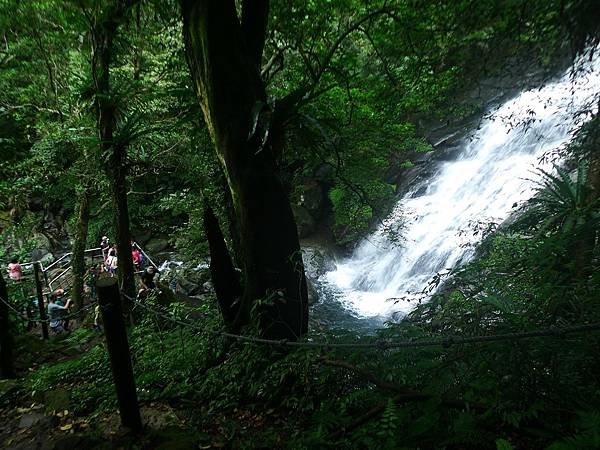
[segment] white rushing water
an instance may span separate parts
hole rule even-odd
[[[533,169],[543,167],[551,170],[551,163],[540,161],[543,155],[569,142],[574,132],[586,118],[577,112],[594,107],[595,97],[600,91],[600,58],[585,56],[575,65],[579,69],[572,74],[569,70],[560,78],[536,90],[524,92],[500,106],[489,118],[484,119],[471,138],[464,140],[456,160],[440,164],[436,173],[422,184],[416,186],[399,201],[392,213],[376,231],[359,245],[351,257],[337,263],[336,270],[325,274],[325,282],[338,292],[337,299],[353,314],[360,317],[388,317],[394,313],[406,313],[412,309],[416,300],[395,302],[389,298],[415,298],[414,294],[422,291],[436,274],[465,262],[474,255],[473,245],[465,245],[469,238],[473,241],[473,224],[479,222],[501,222],[509,216],[515,203],[519,204],[532,196],[535,186]],[[391,242],[384,228],[403,222],[403,235],[406,239],[398,245]]]

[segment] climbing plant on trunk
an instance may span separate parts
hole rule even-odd
[[[129,9],[136,4],[137,0],[118,0],[109,3],[102,14],[95,18],[92,28],[92,75],[94,83],[97,123],[100,140],[100,146],[105,159],[105,171],[110,181],[111,191],[114,207],[114,220],[116,232],[117,251],[120,256],[118,266],[119,282],[124,292],[130,296],[135,296],[135,286],[133,262],[131,256],[131,239],[127,195],[127,183],[126,179],[127,169],[126,163],[127,147],[124,141],[116,139],[116,106],[114,94],[111,90],[110,75],[111,61],[114,51],[114,39],[120,25]]]

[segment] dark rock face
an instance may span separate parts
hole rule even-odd
[[[314,219],[319,219],[321,216],[323,211],[324,195],[322,187],[314,180],[305,183],[302,189],[301,200],[300,204],[309,212]]]
[[[306,237],[315,231],[316,224],[315,220],[306,208],[300,205],[292,204],[291,206],[296,221],[298,232],[299,237],[302,238]]]

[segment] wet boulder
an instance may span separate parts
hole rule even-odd
[[[303,260],[306,276],[313,281],[316,280],[327,272],[331,271],[335,269],[335,257],[332,252],[325,248],[311,247],[303,247],[302,252]]]

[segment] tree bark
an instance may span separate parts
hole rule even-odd
[[[236,323],[240,327],[250,321],[251,310],[258,313],[261,332],[264,336],[285,339],[296,339],[306,332],[308,317],[306,282],[296,227],[290,204],[278,174],[272,146],[268,137],[270,113],[267,106],[265,90],[256,61],[258,55],[249,53],[248,37],[241,28],[233,0],[182,0],[183,26],[186,54],[192,78],[206,122],[228,182],[239,227],[245,283],[242,302]],[[264,42],[264,36],[253,37],[252,42]],[[264,33],[264,28],[256,27],[258,31]]]
[[[88,234],[88,228],[90,216],[90,188],[85,186],[79,197],[78,218],[77,222],[75,239],[73,244],[72,253],[73,288],[72,295],[72,299],[74,303],[75,311],[81,310],[83,303],[83,289],[85,270],[85,250]]]
[[[592,261],[596,244],[598,232],[598,226],[589,216],[584,224],[575,232],[573,245],[570,251],[570,261],[572,262],[574,275],[577,280],[586,280],[593,274],[593,268]],[[587,157],[588,167],[587,177],[584,188],[586,197],[584,206],[591,211],[600,198],[600,121],[596,118],[587,125],[589,128],[589,134],[585,137],[584,145],[587,149],[585,156]],[[581,184],[581,179],[577,181]]]
[[[239,276],[234,267],[219,225],[218,221],[211,208],[205,203],[203,214],[203,219],[205,232],[209,245],[211,258],[210,265],[211,275],[221,312],[226,323],[231,326],[234,323],[239,311],[239,307],[242,291],[239,280]]]
[[[114,141],[114,134],[116,125],[115,106],[110,90],[110,70],[113,47],[113,40],[120,24],[127,9],[134,5],[136,1],[115,1],[107,14],[93,30],[92,63],[92,69],[96,92],[96,100],[97,120],[102,152],[106,157],[105,170],[110,181],[112,198],[115,210],[114,222],[118,255],[118,268],[119,284],[123,292],[131,297],[135,296],[135,289],[134,268],[131,253],[131,241],[127,194],[126,177],[127,170],[126,161],[126,146]]]
[[[7,285],[1,273],[0,274],[0,378],[14,378],[15,376],[13,361],[13,351],[14,341],[11,334],[12,328],[9,316]]]

